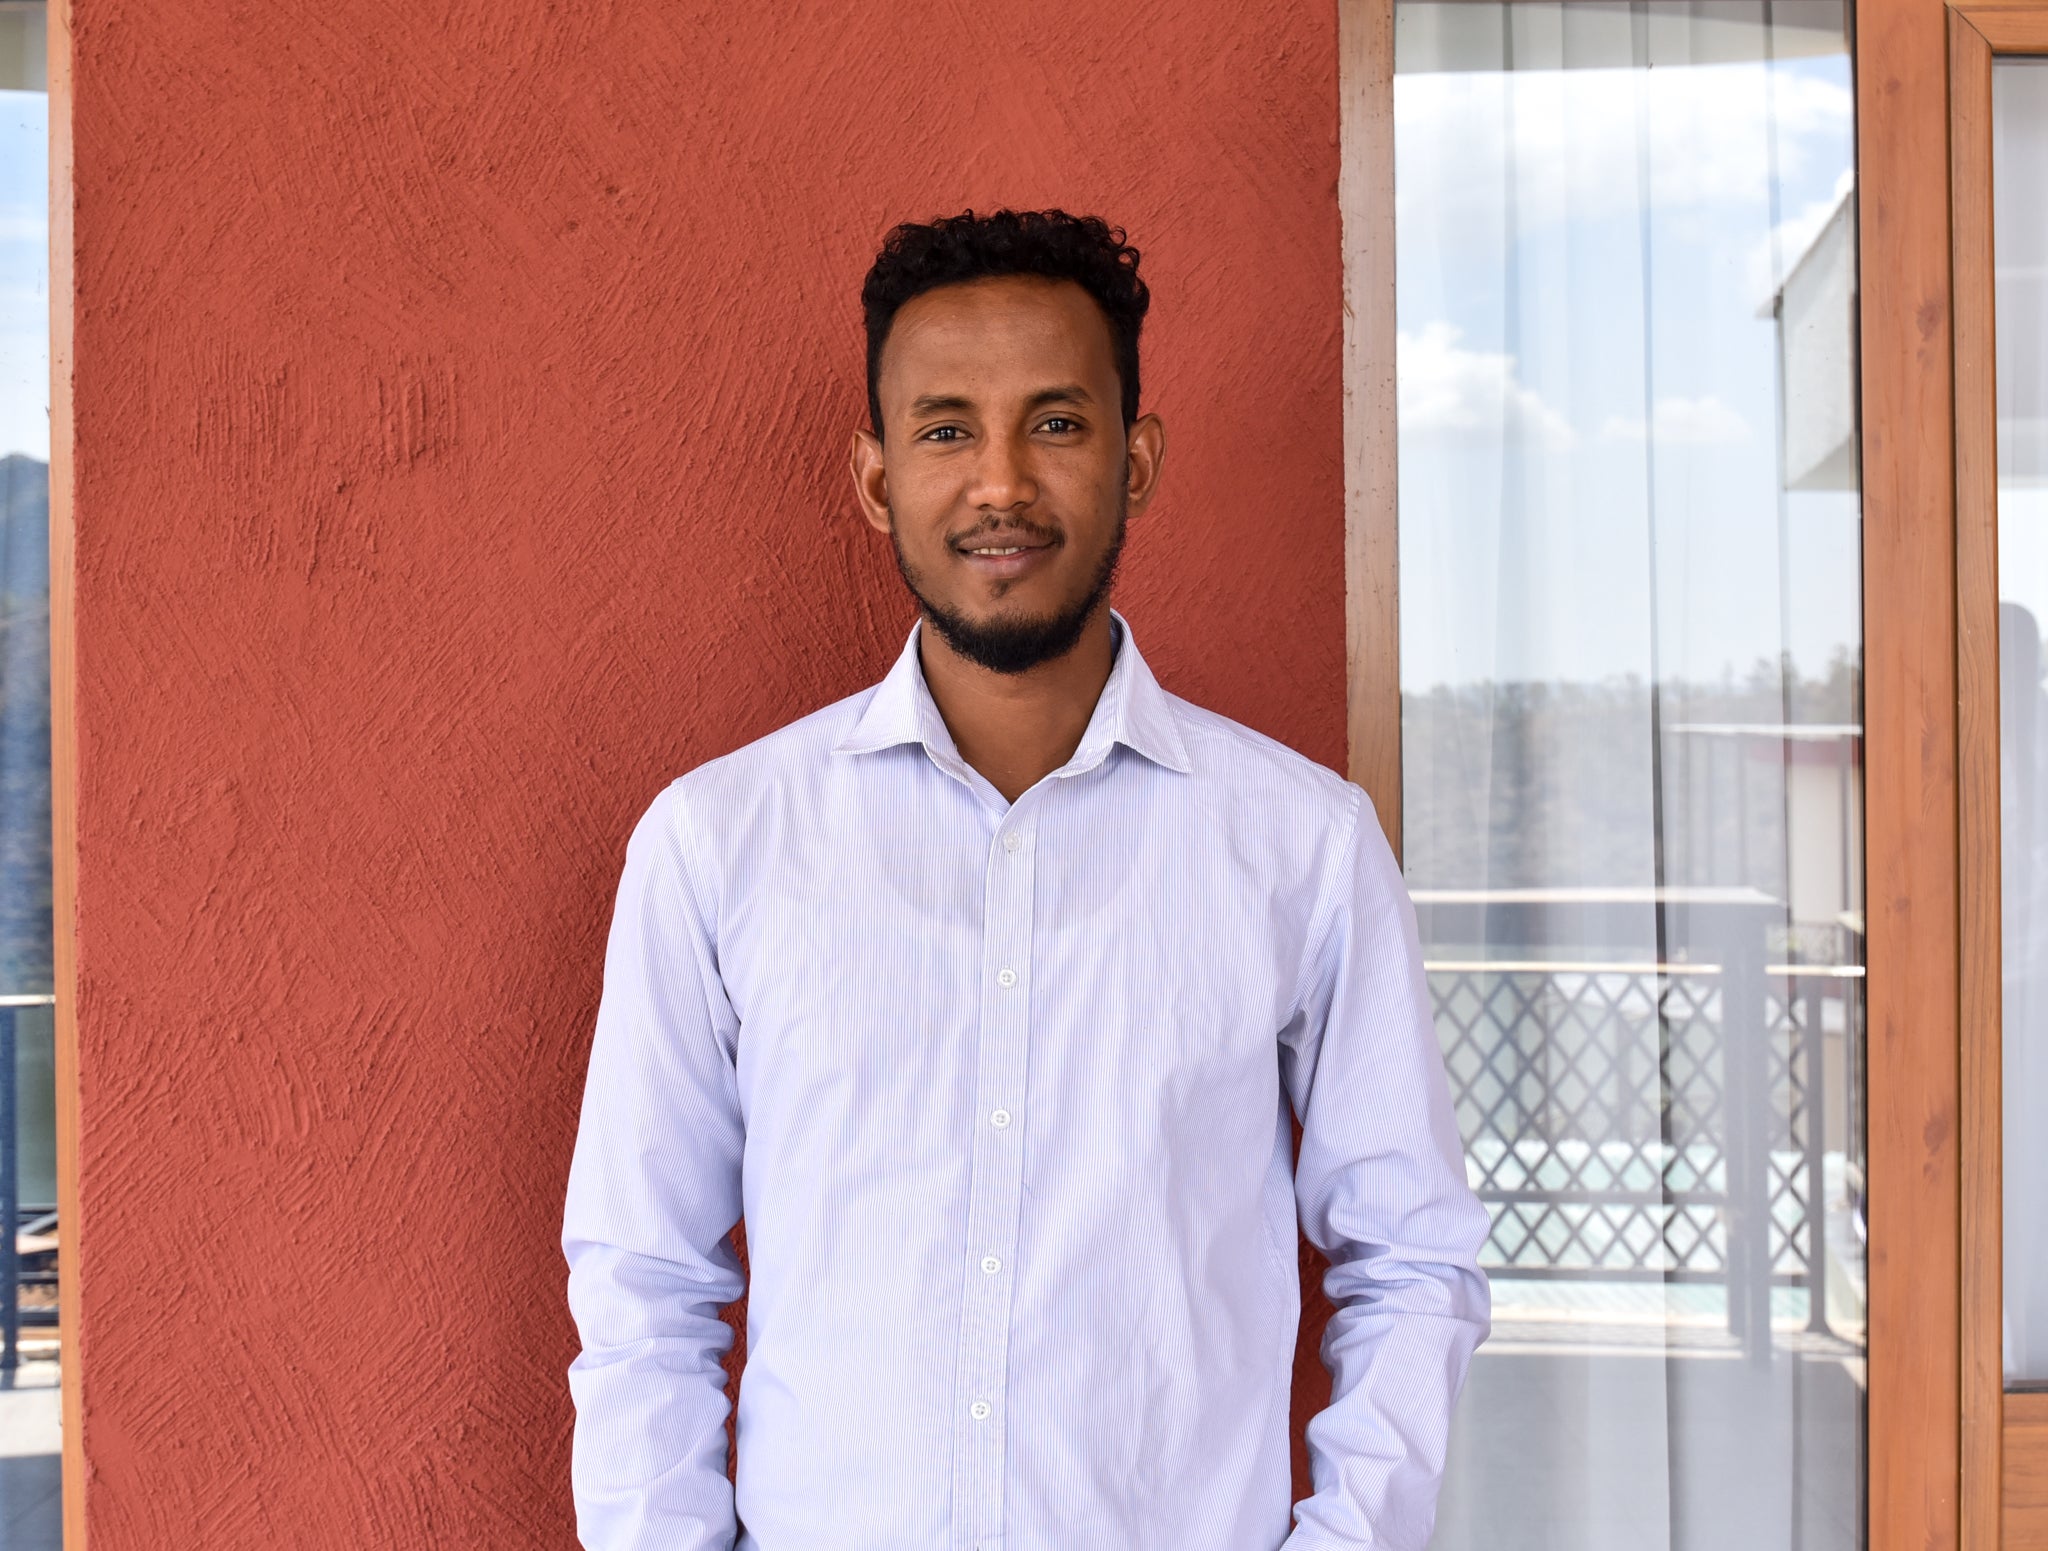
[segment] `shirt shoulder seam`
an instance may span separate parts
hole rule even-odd
[[[702,856],[696,844],[692,808],[684,788],[688,778],[686,774],[678,777],[667,786],[656,801],[662,809],[661,824],[673,847],[675,862],[682,886],[706,933],[714,945],[717,941],[718,899],[707,897]]]
[[[1363,791],[1354,783],[1345,781],[1347,803],[1341,837],[1330,849],[1325,865],[1324,876],[1304,937],[1303,955],[1290,1005],[1295,1012],[1299,1011],[1308,992],[1314,965],[1328,939],[1337,912],[1335,902],[1340,880],[1348,873],[1355,871],[1355,857],[1363,807]]]
[[[1266,756],[1312,780],[1320,778],[1348,786],[1354,785],[1338,772],[1289,744],[1201,704],[1167,692],[1168,707],[1185,744],[1204,737],[1214,737],[1228,741],[1234,748]]]

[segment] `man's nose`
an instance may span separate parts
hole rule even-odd
[[[998,511],[1029,506],[1036,501],[1038,492],[1027,445],[1019,437],[991,436],[984,439],[967,496],[970,503],[979,508]]]

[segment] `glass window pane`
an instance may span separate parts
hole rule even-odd
[[[11,1442],[10,1476],[21,1511],[12,1515],[0,1543],[25,1550],[59,1545],[60,1439],[58,1394],[54,1027],[52,946],[48,515],[49,511],[50,385],[48,250],[49,135],[46,7],[37,0],[0,0],[0,1141],[13,1121],[17,1224],[14,1284],[0,1283],[0,1307],[13,1295],[20,1321],[12,1345],[0,1339],[0,1366],[18,1355],[21,1364],[0,1375],[0,1426]]]
[[[1997,504],[2000,614],[2004,1163],[2004,1365],[2008,1383],[2048,1381],[2048,1130],[2038,1123],[2039,1096],[2048,1089],[2048,784],[2042,621],[2048,618],[2048,205],[2040,196],[2041,169],[2048,164],[2048,59],[1999,59],[1993,69],[1994,286],[1998,465]]]
[[[45,7],[14,2],[0,4],[0,1018],[13,1017],[17,1033],[18,1135],[21,1199],[28,1207],[54,1207],[55,1175],[52,986],[48,549],[49,362],[48,232],[48,111],[45,87]],[[32,1001],[9,1011],[7,1001]]]
[[[1497,1318],[1460,1410],[1435,1543],[1439,1548],[1850,1548],[1861,1544],[1864,1351],[1861,633],[1853,95],[1844,5],[1811,0],[1481,3],[1397,0],[1395,96],[1404,848],[1473,1181],[1495,1218],[1487,1254]]]

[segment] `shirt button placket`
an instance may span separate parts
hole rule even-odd
[[[959,1359],[958,1440],[954,1478],[954,1545],[964,1551],[1003,1543],[1003,1467],[1007,1434],[1007,1352],[1016,1240],[1022,1194],[1023,1142],[1032,981],[1032,941],[1037,809],[1042,792],[1006,813],[987,853],[979,1056]]]

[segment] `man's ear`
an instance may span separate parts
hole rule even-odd
[[[1163,423],[1156,414],[1146,414],[1138,419],[1128,430],[1125,477],[1128,514],[1134,517],[1142,513],[1156,491],[1165,455],[1165,435]]]
[[[891,528],[887,481],[881,441],[873,432],[857,428],[853,434],[850,456],[851,469],[857,497],[869,525],[884,534]]]

